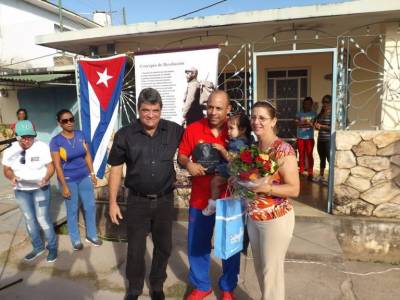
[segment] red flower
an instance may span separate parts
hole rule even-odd
[[[260,162],[258,163],[264,164],[265,162],[265,160],[261,157],[259,155],[255,158],[255,162]]]
[[[258,178],[259,176],[259,170],[257,168],[253,168],[249,170],[250,171],[240,173],[239,176],[241,180],[254,180]]]
[[[266,161],[263,167],[263,168],[266,172],[270,172],[271,170],[271,163],[270,161]]]
[[[239,174],[239,178],[242,180],[247,180],[245,181],[249,180],[249,178],[251,174],[252,173],[246,172],[241,173]]]
[[[247,150],[243,151],[240,155],[240,159],[244,162],[247,163],[251,163],[253,162],[252,155],[251,151]]]

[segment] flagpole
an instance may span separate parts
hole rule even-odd
[[[80,91],[80,79],[78,69],[78,61],[77,56],[74,56],[75,75],[76,84],[76,88],[78,107],[78,113],[79,127],[80,131],[82,129],[81,110]]]

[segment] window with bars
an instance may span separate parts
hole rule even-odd
[[[309,95],[309,71],[306,69],[288,69],[286,70],[271,70],[267,71],[266,95],[269,100],[272,100],[276,103],[278,116],[278,124],[279,136],[287,140],[296,140],[296,130],[295,119],[296,115],[301,109],[302,100]]]
[[[228,72],[219,74],[218,83],[218,88],[227,92],[231,100],[238,102],[243,108],[247,107],[245,102],[246,96],[246,91],[247,93],[245,79],[246,77],[248,86],[249,82],[249,73],[247,72],[231,73]]]

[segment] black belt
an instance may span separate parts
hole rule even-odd
[[[152,194],[148,194],[135,191],[131,189],[130,191],[131,195],[136,196],[137,196],[150,199],[155,199],[160,198],[164,196],[170,195],[173,191],[175,189],[171,188],[166,191],[158,193]]]

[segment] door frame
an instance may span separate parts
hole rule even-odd
[[[332,213],[333,199],[334,175],[335,156],[336,142],[336,116],[337,72],[337,63],[338,57],[337,52],[337,48],[320,48],[316,49],[292,50],[274,51],[253,52],[253,92],[254,98],[253,103],[257,101],[257,58],[263,56],[291,55],[303,54],[324,53],[332,53],[332,87],[331,89],[332,101],[331,138],[330,149],[329,178],[328,183],[328,195],[327,212]]]

